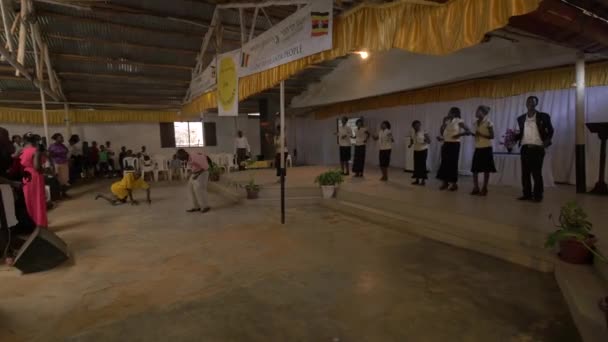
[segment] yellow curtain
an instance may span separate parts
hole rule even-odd
[[[71,124],[86,123],[100,123],[123,122],[169,122],[180,121],[180,117],[176,112],[162,111],[113,110],[69,110],[69,116]],[[41,110],[33,110],[17,108],[10,108],[0,107],[0,125],[7,123],[40,125],[43,123]],[[49,125],[59,125],[65,123],[65,114],[64,110],[49,110],[47,113]]]
[[[433,5],[396,2],[390,4],[361,6],[334,20],[333,35],[333,49],[300,59],[263,72],[248,76],[239,79],[239,101],[273,87],[311,65],[338,58],[356,50],[381,51],[397,48],[421,54],[444,55],[479,43],[486,33],[507,25],[509,17],[521,15],[534,11],[542,0],[453,0],[443,5]],[[206,109],[217,107],[216,92],[210,92],[200,96],[182,108],[184,115],[195,115]]]
[[[554,90],[571,88],[575,81],[574,66],[569,66],[551,69],[534,71],[495,77],[460,82],[439,86],[361,99],[339,103],[322,107],[315,111],[315,118],[321,119],[342,114],[359,112],[374,109],[426,103],[454,101],[475,97],[484,98],[497,98],[513,96],[528,92]],[[608,85],[608,62],[601,62],[586,66],[586,84],[591,87]]]

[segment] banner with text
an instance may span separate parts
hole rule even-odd
[[[239,76],[242,77],[263,71],[332,48],[333,24],[333,0],[311,0],[310,4],[303,7],[299,10],[243,46],[240,58],[240,69]]]
[[[192,79],[190,87],[191,91],[191,97],[194,98],[206,92],[211,90],[215,87],[217,82],[216,69],[216,58],[214,57],[210,64],[199,74]]]
[[[218,56],[217,61],[217,68],[218,72],[217,83],[217,88],[218,110],[219,116],[238,116],[238,65],[240,50],[236,50]]]

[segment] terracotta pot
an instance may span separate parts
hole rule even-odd
[[[254,190],[246,189],[247,197],[247,199],[257,199],[259,196],[259,190]]]
[[[559,255],[560,259],[566,262],[574,264],[591,264],[593,261],[593,255],[581,242],[574,240],[561,240],[560,243],[560,250]],[[592,248],[594,248],[594,245],[597,240],[594,236],[590,236],[586,241],[586,244]]]

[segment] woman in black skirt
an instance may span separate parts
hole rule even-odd
[[[460,147],[460,141],[462,136],[471,134],[461,118],[461,114],[460,109],[456,107],[452,107],[449,112],[442,129],[440,140],[444,142],[441,151],[441,163],[438,171],[437,178],[443,181],[440,190],[456,191],[459,187],[457,186],[459,169],[458,170]]]
[[[487,188],[489,180],[489,175],[496,172],[493,155],[492,141],[494,138],[494,130],[493,123],[487,118],[491,108],[485,106],[479,106],[476,112],[476,116],[477,120],[474,124],[475,136],[475,150],[471,170],[474,176],[474,188],[470,195],[486,196],[488,191]],[[484,174],[483,186],[480,190],[479,183],[479,172]]]
[[[356,121],[355,140],[356,139],[353,165],[353,169],[354,177],[363,177],[365,163],[366,151],[366,145],[369,138],[370,134],[368,130],[363,123],[363,119],[359,119]]]
[[[424,132],[421,127],[421,121],[415,120],[412,124],[413,130],[409,148],[414,148],[414,172],[412,177],[414,179],[413,185],[420,185],[424,186],[426,181],[428,172],[427,167],[428,147],[431,141],[429,135]]]

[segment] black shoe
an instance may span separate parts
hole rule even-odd
[[[458,185],[456,184],[454,184],[448,188],[448,191],[454,192],[458,190]]]
[[[207,207],[203,209],[202,208],[201,213],[204,213],[202,214],[209,212],[211,209],[208,207]]]
[[[524,196],[518,198],[519,201],[529,201],[533,199],[531,198],[533,197],[529,196],[524,195]]]
[[[420,185],[419,181],[417,180],[416,180],[410,184],[414,185]]]
[[[193,209],[186,210],[186,212],[191,213],[201,211],[201,209],[199,208],[191,208]]]
[[[543,198],[541,197],[535,197],[531,200],[536,203],[541,203],[543,200]]]

